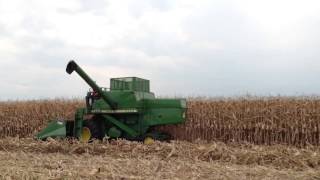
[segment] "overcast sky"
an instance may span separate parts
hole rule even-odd
[[[89,86],[75,74],[69,75],[65,73],[65,66],[70,59],[75,59],[100,86],[108,87],[110,77],[135,76],[151,79],[151,89],[159,96],[236,96],[248,94],[259,95],[320,95],[320,0],[268,0],[264,1],[250,0],[223,0],[219,1],[209,0],[115,0],[5,0],[0,0],[0,100],[13,99],[27,99],[55,97],[83,97]]]

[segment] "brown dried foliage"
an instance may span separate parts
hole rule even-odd
[[[0,102],[0,137],[12,136],[27,137],[33,136],[37,132],[46,126],[49,121],[50,120],[59,118],[64,119],[73,119],[74,114],[77,107],[81,107],[83,103],[78,100],[70,100],[57,99],[53,100],[46,100],[24,101],[14,101]]]
[[[269,145],[274,144],[288,144],[298,146],[304,146],[309,144],[314,145],[320,145],[320,99],[315,97],[311,98],[291,98],[287,97],[267,98],[249,98],[227,99],[191,99],[188,101],[187,120],[184,125],[172,126],[167,126],[161,129],[171,133],[177,139],[192,141],[199,139],[211,141],[236,142],[246,142]]]
[[[317,97],[294,97],[276,97],[260,98],[244,97],[246,98],[217,99],[190,98],[187,103],[187,119],[185,124],[179,125],[172,125],[161,127],[160,129],[170,133],[175,139],[193,141],[200,139],[210,141],[235,142],[246,142],[269,145],[276,144],[285,144],[298,146],[315,145],[320,145],[320,99]],[[65,119],[73,119],[73,115],[76,108],[84,105],[82,101],[78,100],[63,100],[56,100],[29,101],[21,102],[0,102],[0,137],[7,136],[12,136],[29,137],[33,135],[47,124],[50,119],[58,118]]]
[[[24,139],[20,138],[4,138],[0,140],[0,179],[119,179],[320,179],[320,151],[319,147],[298,148],[280,145],[267,146],[259,145],[233,143],[229,144],[218,142],[207,143],[198,141],[192,143],[180,141],[174,141],[170,143],[161,142],[156,142],[151,145],[145,145],[141,143],[123,140],[98,142],[96,141],[90,144],[73,141],[61,140],[36,141],[29,138]]]

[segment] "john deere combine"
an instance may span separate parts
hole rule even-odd
[[[77,65],[74,61],[70,61],[67,66],[66,71],[70,74],[75,71],[91,88],[87,94],[86,99],[86,107],[78,109],[75,114],[74,121],[67,121],[57,120],[53,121],[43,130],[35,136],[39,139],[45,139],[49,137],[57,138],[74,137],[86,142],[95,139],[103,139],[104,137],[115,138],[123,138],[131,140],[141,140],[147,143],[155,139],[160,140],[165,140],[169,138],[168,134],[163,133],[156,131],[154,127],[163,125],[183,123],[185,121],[186,101],[183,99],[156,99],[154,93],[150,92],[150,85],[148,80],[135,77],[113,78],[110,81],[110,89],[102,88],[97,85],[85,72],[82,68]]]

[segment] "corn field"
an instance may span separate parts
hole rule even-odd
[[[170,125],[158,128],[169,133],[176,139],[190,141],[194,141],[198,139],[211,141],[234,142],[249,142],[249,143],[270,145],[275,144],[285,144],[298,146],[313,145],[320,145],[320,98],[316,97],[268,97],[264,98],[260,97],[243,97],[245,98],[221,99],[199,98],[189,98],[187,105],[187,119],[185,124],[179,125]],[[82,101],[78,100],[65,100],[48,100],[17,102],[0,102],[0,137],[9,136],[29,137],[32,136],[46,125],[48,120],[57,118],[66,119],[72,119],[76,108],[84,105]]]
[[[211,140],[227,142],[248,142],[256,144],[263,144],[267,145],[276,144],[285,144],[298,146],[313,145],[320,145],[320,99],[316,97],[297,98],[281,97],[255,98],[250,98],[227,99],[214,100],[206,99],[199,100],[195,99],[188,100],[187,120],[186,124],[181,126],[169,126],[160,128],[170,133],[176,138],[191,141],[199,139],[212,141]]]
[[[53,100],[49,100],[27,101],[16,101],[0,102],[0,137],[13,136],[25,137],[29,137],[34,135],[40,130],[45,127],[49,120],[56,119],[73,119],[76,108],[82,106],[82,102],[78,100],[70,100],[57,99]]]

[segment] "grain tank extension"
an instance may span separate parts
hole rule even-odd
[[[110,81],[110,89],[100,87],[86,74],[84,70],[73,61],[69,61],[66,70],[69,75],[75,71],[91,88],[85,97],[86,107],[76,110],[74,121],[65,121],[57,120],[50,122],[46,128],[35,136],[39,139],[45,139],[49,137],[63,137],[72,137],[77,138],[83,141],[89,141],[93,139],[103,139],[104,137],[115,138],[123,138],[131,140],[141,140],[146,142],[146,143],[155,139],[160,140],[165,140],[169,138],[168,134],[156,131],[154,127],[163,125],[183,123],[185,121],[186,99],[156,99],[154,93],[150,92],[150,86],[149,81],[141,78],[135,77],[112,78]]]

